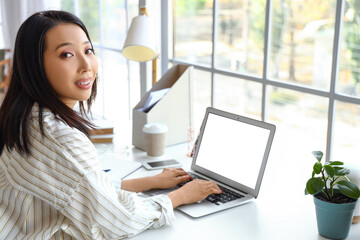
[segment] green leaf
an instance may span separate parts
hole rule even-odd
[[[329,165],[325,165],[324,167],[327,174],[330,178],[334,177],[335,171],[333,167]]]
[[[306,189],[308,193],[312,195],[315,194],[324,188],[325,184],[320,177],[316,178],[313,178],[309,179],[306,185]]]
[[[342,165],[345,163],[338,161],[330,161],[329,164],[330,165],[332,166],[337,165]]]
[[[342,167],[333,167],[335,171],[335,175],[338,176],[344,176],[349,174],[350,172],[350,170]]]
[[[312,153],[318,161],[319,162],[320,162],[323,156],[323,153],[320,151],[313,151]]]
[[[334,170],[337,171],[338,171],[344,168],[345,167],[341,167],[333,166]]]
[[[353,183],[349,181],[343,180],[336,183],[336,184],[341,192],[342,193],[347,196],[355,199],[360,198],[360,191],[356,184]]]
[[[313,167],[314,172],[317,174],[319,174],[321,171],[323,166],[322,165],[320,162],[316,162]]]

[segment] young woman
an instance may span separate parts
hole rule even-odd
[[[173,209],[180,205],[192,203],[203,199],[209,194],[222,192],[215,183],[207,181],[192,181],[181,188],[168,194],[149,198],[141,198],[135,193],[153,188],[170,188],[190,178],[182,169],[167,169],[156,176],[122,181],[121,189],[115,189],[99,165],[95,148],[88,138],[88,132],[92,125],[85,116],[96,96],[98,65],[88,33],[83,23],[72,14],[61,11],[45,11],[34,14],[23,23],[17,34],[13,62],[13,69],[9,89],[0,110],[0,239],[118,239],[134,235],[148,228],[156,228],[172,222],[174,218]],[[73,110],[75,103],[79,103],[80,115]]]

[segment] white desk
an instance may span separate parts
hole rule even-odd
[[[281,196],[275,197],[276,193],[274,188],[281,178],[286,178],[288,173],[280,174],[276,172],[278,168],[268,162],[268,164],[262,184],[259,196],[255,201],[235,208],[217,213],[197,219],[193,219],[180,212],[175,210],[175,215],[177,219],[172,226],[165,226],[159,229],[153,230],[148,230],[130,239],[138,240],[161,239],[169,240],[184,239],[220,239],[229,240],[233,239],[256,240],[305,240],[326,239],[318,234],[316,223],[315,207],[313,203],[313,197],[304,195],[304,190],[305,183],[294,178],[288,180],[294,181],[293,188],[288,190],[286,196]],[[165,155],[161,158],[174,158],[180,161],[183,165],[183,169],[188,169],[191,163],[191,159],[186,156],[187,148],[186,144],[172,146],[167,148]],[[127,160],[141,162],[149,160],[145,152],[132,147],[128,149],[128,154],[120,153],[115,153],[120,157]],[[360,223],[351,225],[350,234],[348,240],[360,240]],[[143,167],[129,176],[128,178],[133,178],[156,174],[160,171],[147,171]],[[113,145],[98,145],[97,148],[103,149],[104,147],[109,149],[106,154],[100,154],[100,161],[110,155]],[[113,168],[120,167],[114,160]],[[121,146],[116,149],[122,149]]]

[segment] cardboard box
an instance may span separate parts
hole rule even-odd
[[[144,95],[139,103],[133,108],[133,128],[132,141],[134,146],[145,151],[146,147],[145,138],[142,129],[146,123],[157,122],[163,123],[167,125],[169,129],[166,139],[166,146],[174,145],[179,143],[186,142],[188,138],[188,129],[191,125],[191,117],[192,113],[191,102],[191,77],[192,67],[184,65],[175,65],[165,73],[161,79],[153,86],[153,88]],[[137,110],[144,106],[151,92],[163,89],[170,88],[166,95],[150,109],[148,113]]]

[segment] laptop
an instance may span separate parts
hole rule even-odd
[[[207,107],[206,111],[197,141],[189,174],[203,179],[215,181],[223,190],[223,194],[219,195],[211,195],[200,202],[188,205],[179,206],[177,209],[194,218],[200,217],[231,208],[247,203],[258,197],[259,192],[265,169],[270,150],[276,129],[275,125],[246,117],[234,114],[210,107]]]

